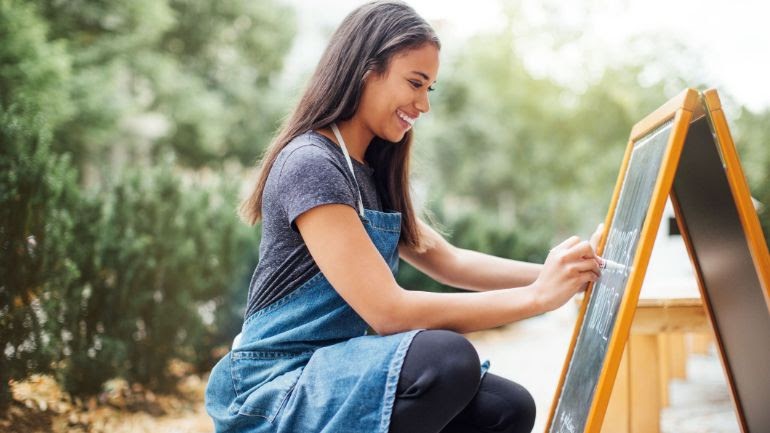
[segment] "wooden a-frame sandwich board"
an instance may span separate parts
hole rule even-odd
[[[598,254],[618,264],[604,270],[601,277],[586,290],[546,426],[546,433],[599,433],[635,310],[667,196],[671,197],[678,225],[694,268],[697,282],[714,334],[739,424],[743,433],[770,432],[770,378],[763,370],[770,368],[770,259],[765,240],[716,90],[708,90],[701,94],[693,89],[687,89],[633,126],[605,223],[605,230],[598,248]]]

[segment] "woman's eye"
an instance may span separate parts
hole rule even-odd
[[[412,86],[417,89],[418,89],[422,87],[422,83],[417,81],[411,80],[408,81],[412,84]],[[429,88],[428,86],[428,91],[433,91],[436,89],[431,86]]]

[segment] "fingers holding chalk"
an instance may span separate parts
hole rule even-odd
[[[622,272],[626,272],[627,266],[617,262],[605,258],[599,257],[600,261],[601,261],[600,265],[600,269],[605,270]]]

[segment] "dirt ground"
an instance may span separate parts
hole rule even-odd
[[[104,393],[87,401],[72,400],[65,395],[50,376],[35,376],[23,382],[12,385],[15,401],[4,418],[0,419],[0,431],[10,433],[174,433],[213,433],[213,424],[203,409],[203,396],[206,380],[195,375],[189,375],[180,381],[176,395],[156,395],[137,386],[131,387],[119,380],[109,382]]]

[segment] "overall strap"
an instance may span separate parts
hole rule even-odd
[[[362,218],[364,216],[364,209],[362,201],[361,194],[354,171],[351,159],[341,134],[335,122],[331,123],[331,127],[342,149],[351,173],[352,174],[358,195],[358,200],[359,212]]]

